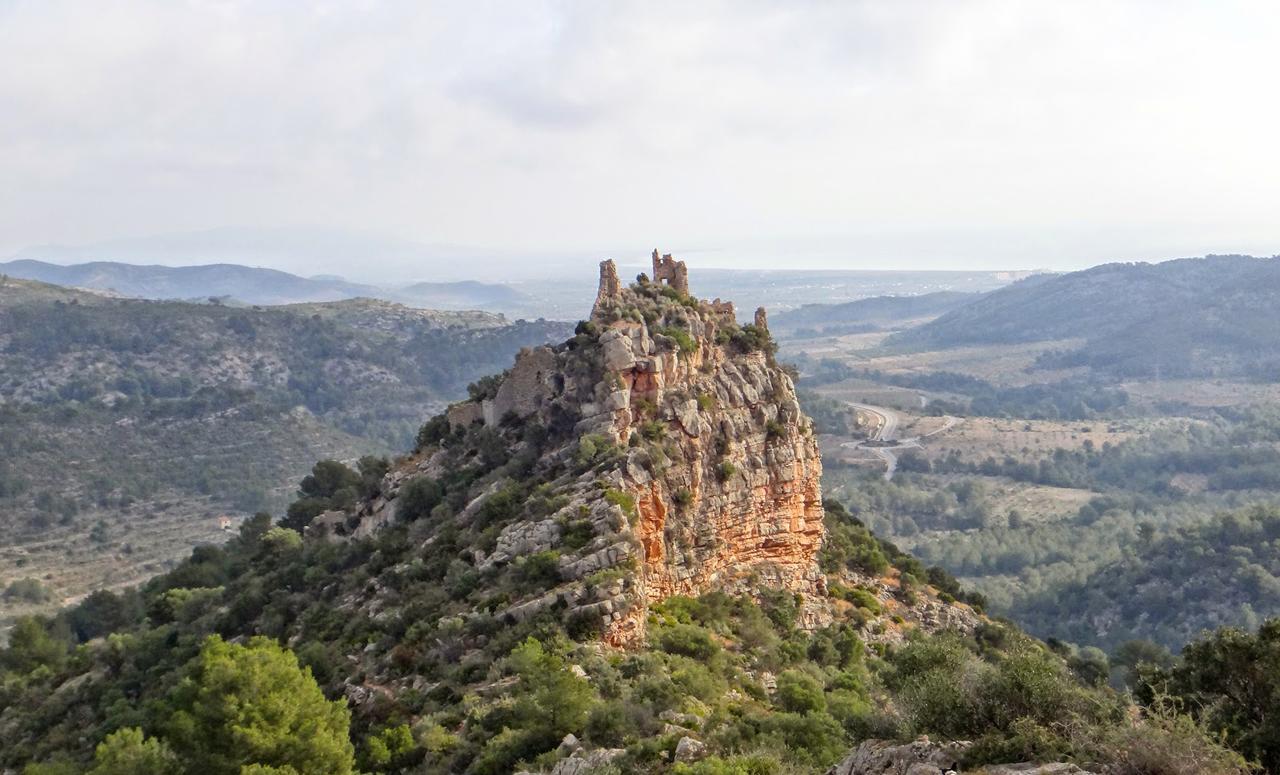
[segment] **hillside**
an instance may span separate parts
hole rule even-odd
[[[62,265],[31,259],[0,262],[0,275],[71,287],[106,291],[126,297],[159,300],[191,300],[222,299],[249,305],[274,305],[334,301],[366,297],[407,304],[415,307],[460,310],[482,309],[497,311],[509,309],[526,299],[508,286],[471,281],[418,283],[402,287],[385,287],[350,282],[338,277],[318,276],[308,278],[272,269],[225,263],[190,266],[141,265],[108,261]]]
[[[1154,772],[1243,773],[1243,762],[1173,715],[1149,717],[1097,682],[1106,670],[1091,654],[1050,650],[1012,627],[987,620],[953,580],[880,541],[838,504],[822,502],[816,438],[786,372],[777,364],[763,309],[749,326],[736,323],[732,305],[690,296],[684,263],[654,254],[653,275],[622,288],[612,262],[603,262],[594,312],[563,345],[525,348],[507,372],[477,382],[470,398],[425,422],[410,455],[355,471],[328,460],[318,463],[281,521],[257,515],[223,548],[202,548],[175,570],[132,592],[99,594],[53,619],[20,621],[12,647],[0,653],[0,765],[54,773],[141,759],[170,771],[215,773],[367,772],[760,774],[820,772],[837,762],[848,775],[893,772],[865,766],[886,748],[870,738],[913,741],[919,734],[966,743],[908,745],[892,756],[928,756],[936,765],[919,773],[1005,762],[1070,760],[1120,775]]]
[[[893,336],[888,343],[903,348],[927,349],[1085,338],[1085,346],[1044,356],[1039,364],[1043,369],[1087,366],[1100,373],[1117,377],[1240,376],[1273,380],[1280,371],[1280,343],[1273,335],[1280,323],[1275,300],[1280,281],[1280,259],[1239,256],[1213,256],[1151,264],[1109,264],[1063,275],[1034,277],[992,292],[933,321]]]
[[[1164,534],[1152,532],[1141,547],[1093,572],[1079,582],[1019,604],[1010,614],[1039,632],[1066,640],[1092,640],[1113,649],[1129,639],[1151,640],[1175,651],[1204,631],[1230,625],[1253,631],[1266,619],[1280,616],[1280,511],[1273,506],[1257,506],[1215,517],[1206,523],[1173,529]]]
[[[297,479],[318,458],[350,459],[406,447],[411,442],[424,406],[440,408],[465,393],[468,382],[507,363],[517,349],[564,336],[569,326],[547,322],[509,324],[494,314],[423,311],[367,300],[271,309],[240,309],[212,305],[115,299],[11,278],[0,285],[0,515],[7,538],[0,554],[0,585],[25,577],[40,579],[58,599],[100,586],[136,582],[199,543],[220,537],[219,515],[241,516],[287,504]],[[21,607],[4,600],[0,607],[8,616]]]
[[[795,329],[808,328],[817,331],[828,331],[837,327],[861,326],[868,330],[892,327],[916,319],[936,316],[965,305],[979,298],[979,293],[952,291],[939,291],[912,296],[880,296],[837,304],[806,304],[797,309],[781,312],[773,317],[772,324],[779,329]]]

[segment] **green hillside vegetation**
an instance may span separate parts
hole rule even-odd
[[[654,472],[671,463],[664,420],[650,419],[628,452],[602,436],[580,435],[572,408],[553,403],[544,413],[455,428],[439,415],[420,428],[413,455],[391,462],[367,456],[354,469],[334,460],[317,462],[280,521],[263,512],[243,523],[228,543],[200,547],[173,570],[123,592],[99,591],[53,617],[22,617],[0,657],[0,765],[29,773],[108,772],[132,761],[152,772],[316,772],[508,773],[525,767],[544,771],[564,756],[567,734],[593,749],[620,748],[612,772],[765,775],[823,771],[863,739],[961,738],[975,741],[968,764],[1032,760],[1100,763],[1118,775],[1165,771],[1191,760],[1202,773],[1244,773],[1243,759],[1216,744],[1186,716],[1140,709],[1106,685],[1107,659],[1088,650],[1052,649],[1016,629],[973,613],[983,604],[940,568],[930,568],[878,538],[840,504],[826,504],[828,540],[817,559],[832,594],[829,624],[801,628],[802,597],[761,585],[750,598],[717,593],[667,599],[648,608],[644,641],[624,650],[604,646],[601,615],[548,592],[581,589],[586,597],[634,582],[632,559],[582,577],[568,576],[561,559],[575,563],[616,541],[615,525],[635,516],[635,503],[610,485],[619,466],[632,459]],[[584,324],[557,352],[565,372],[593,385],[602,357],[597,326]],[[562,537],[548,548],[489,563],[507,527],[551,522]],[[396,486],[396,519],[364,537],[346,528]],[[739,355],[773,348],[767,330],[752,328],[725,337]],[[964,624],[956,631],[899,615],[922,602]],[[656,319],[695,302],[646,289]],[[707,746],[700,756],[673,759],[686,736]],[[768,434],[776,438],[799,431],[774,420]],[[491,395],[494,379],[474,382],[472,395]],[[549,599],[556,604],[529,609],[516,604]],[[335,529],[313,529],[320,512]]]
[[[701,774],[819,772],[864,738],[973,738],[969,762],[1064,759],[1115,763],[1117,773],[1160,772],[1190,758],[1205,773],[1245,772],[1242,760],[1215,745],[1186,718],[1160,712],[1136,722],[1124,698],[1099,683],[1108,668],[1087,657],[1056,653],[1007,624],[983,624],[972,636],[918,631],[899,646],[869,649],[858,635],[876,616],[856,606],[829,627],[808,633],[796,627],[797,603],[788,594],[764,593],[762,605],[718,594],[667,600],[651,612],[647,646],[627,652],[600,648],[590,627],[577,626],[553,609],[516,624],[490,612],[510,587],[554,584],[533,556],[507,569],[480,570],[467,564],[467,548],[493,526],[541,514],[538,470],[485,457],[486,431],[479,428],[447,442],[460,464],[428,514],[359,542],[307,541],[261,514],[224,547],[203,547],[173,571],[121,596],[103,591],[53,619],[21,619],[0,659],[0,735],[7,741],[0,762],[28,773],[109,772],[122,761],[147,763],[133,772],[442,772],[497,773],[552,764],[562,737],[571,733],[592,747],[623,747],[613,772]],[[917,562],[878,541],[834,503],[828,516],[832,539],[823,567],[885,568],[890,562],[930,577]],[[496,476],[535,496],[513,499],[508,510],[459,531],[453,512]],[[695,764],[670,762],[677,741],[690,732],[708,743],[708,758]],[[414,688],[362,697],[349,689],[369,681]],[[595,457],[562,462],[573,476],[603,462]],[[537,440],[539,433],[510,427],[503,432]]]
[[[1109,264],[1059,276],[1032,278],[992,292],[925,325],[896,334],[889,340],[894,346],[919,349],[1085,338],[1088,342],[1080,349],[1046,354],[1038,365],[1048,368],[1086,366],[1099,374],[1120,378],[1234,376],[1273,381],[1280,373],[1280,343],[1273,334],[1279,325],[1273,291],[1280,282],[1280,259],[1239,256],[1211,256],[1152,264]]]
[[[184,556],[195,543],[217,539],[216,515],[284,508],[296,480],[318,458],[349,459],[411,445],[423,406],[438,407],[463,395],[470,380],[508,365],[518,348],[564,337],[569,326],[545,321],[509,323],[486,313],[434,313],[370,300],[281,308],[234,308],[217,305],[124,300],[7,278],[0,283],[0,521],[8,537],[0,554],[0,586],[27,577],[44,580],[58,599],[105,583],[118,584],[161,569],[157,564]],[[1,605],[12,610],[28,607],[8,597]]]
[[[1143,533],[1136,544],[1126,549],[1121,558],[1102,567],[1081,580],[1019,603],[1011,614],[1033,631],[1051,634],[1063,640],[1097,642],[1101,634],[1104,644],[1113,646],[1134,639],[1148,639],[1177,649],[1205,630],[1231,625],[1253,632],[1265,619],[1280,616],[1280,507],[1259,505],[1215,517],[1207,523],[1173,528],[1167,534]]]
[[[876,531],[903,544],[927,562],[938,564],[987,596],[992,611],[1012,618],[1037,635],[1112,649],[1129,639],[1148,639],[1175,650],[1200,631],[1226,625],[1254,627],[1265,618],[1279,615],[1276,559],[1267,535],[1280,497],[1280,427],[1275,410],[1222,411],[1211,421],[1181,422],[1116,445],[1059,449],[1043,456],[966,459],[955,451],[937,453],[930,459],[910,450],[900,455],[898,476],[886,483],[876,471],[828,463],[825,478],[826,490]],[[1082,504],[1055,519],[1034,519],[992,501],[990,490],[1000,484],[1055,487],[1089,494]]]

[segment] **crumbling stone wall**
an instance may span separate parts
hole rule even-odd
[[[716,314],[731,320],[736,319],[736,311],[733,302],[729,301],[723,301],[717,297],[710,304],[712,311]]]
[[[665,284],[686,296],[689,292],[687,267],[684,261],[675,261],[670,254],[665,254],[660,257],[656,248],[652,254],[652,281],[659,284]]]
[[[615,302],[619,299],[621,288],[615,263],[610,258],[600,262],[599,286],[594,308],[598,309],[604,304]]]

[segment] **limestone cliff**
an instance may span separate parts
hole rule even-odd
[[[823,539],[820,457],[810,421],[799,408],[791,378],[772,359],[772,344],[764,326],[738,327],[731,304],[699,302],[668,286],[642,281],[629,289],[606,293],[617,286],[611,261],[601,266],[601,292],[591,319],[602,329],[599,339],[604,361],[603,400],[584,408],[590,428],[634,449],[614,477],[615,485],[636,500],[637,516],[634,532],[640,545],[638,595],[645,604],[674,595],[695,595],[714,589],[743,592],[761,585],[812,595],[824,592],[815,557]],[[624,643],[643,627],[643,604],[610,628],[610,639]],[[821,617],[820,605],[805,609],[811,620]],[[755,321],[765,321],[760,309]]]
[[[488,433],[510,458],[537,457],[526,468],[559,508],[548,514],[530,510],[492,526],[484,515],[500,492],[528,492],[493,473],[488,486],[472,486],[451,522],[484,533],[472,560],[483,573],[518,564],[531,554],[550,551],[558,558],[559,584],[511,601],[504,613],[517,621],[550,609],[564,610],[566,618],[595,619],[606,642],[624,646],[642,636],[648,605],[674,595],[696,595],[713,590],[752,594],[772,587],[801,595],[802,625],[815,626],[826,619],[825,582],[816,561],[824,537],[820,457],[810,420],[801,412],[790,376],[776,363],[762,310],[754,316],[758,324],[738,325],[732,304],[688,296],[685,263],[654,253],[654,281],[642,274],[634,285],[623,286],[611,261],[601,263],[600,291],[591,317],[568,343],[524,350],[504,375],[474,386],[472,399],[449,408],[447,429],[389,475],[380,495],[347,521],[339,515],[316,523],[332,535],[366,535],[404,515],[397,496],[405,482],[424,476],[443,482],[475,467]],[[565,535],[589,529],[589,540],[570,546]]]

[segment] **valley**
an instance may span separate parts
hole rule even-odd
[[[844,502],[872,528],[928,562],[938,563],[987,597],[993,611],[1008,615],[1040,635],[1113,649],[1128,639],[1152,639],[1175,651],[1201,628],[1232,624],[1249,627],[1280,611],[1278,601],[1262,592],[1240,595],[1228,585],[1179,612],[1185,620],[1172,629],[1151,610],[1126,604],[1126,592],[1109,581],[1124,568],[1147,568],[1152,547],[1225,519],[1246,519],[1242,512],[1280,504],[1280,481],[1270,473],[1280,455],[1276,385],[1244,374],[1167,379],[1161,374],[1117,379],[1109,368],[1097,373],[1087,365],[1045,369],[1042,364],[1064,351],[1091,346],[1086,338],[974,344],[983,329],[972,329],[961,343],[939,347],[903,347],[942,322],[881,319],[881,331],[853,334],[790,329],[782,332],[782,357],[798,363],[804,393],[848,407],[858,419],[846,429],[828,426],[820,439],[827,462],[826,492]],[[1246,564],[1268,587],[1280,572],[1280,554],[1267,542],[1251,548]],[[1143,582],[1150,592],[1184,583],[1182,574],[1157,575]],[[1245,274],[1267,271],[1266,264],[1239,264]],[[1203,570],[1215,578],[1224,559],[1216,559]],[[991,295],[1010,297],[1006,307],[1018,308],[1010,288]],[[962,305],[945,315],[975,315]],[[1230,361],[1240,351],[1227,348],[1219,354]],[[1037,279],[1027,291],[1039,293],[1045,281]],[[1228,271],[1218,282],[1235,282]]]

